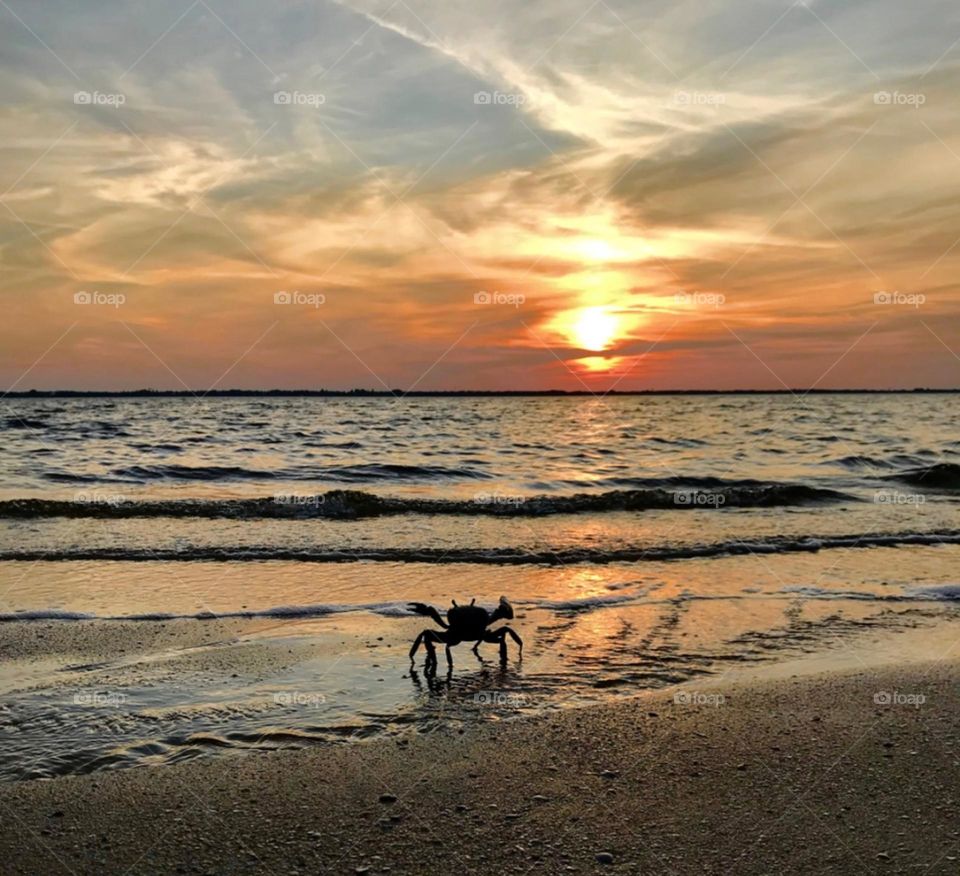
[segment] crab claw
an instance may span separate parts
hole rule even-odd
[[[499,601],[499,612],[500,616],[506,619],[514,619],[514,612],[512,606],[505,596],[501,595]]]

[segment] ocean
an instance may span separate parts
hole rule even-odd
[[[166,397],[5,399],[0,412],[0,779],[11,781],[288,746],[335,743],[582,705],[722,675],[738,669],[833,653],[943,624],[960,607],[960,443],[955,430],[954,394],[730,395],[585,397]],[[455,647],[449,673],[441,650],[437,675],[424,671],[422,650],[412,669],[407,650],[419,631],[436,625],[410,611],[407,603],[495,605],[504,594],[515,609],[510,625],[525,641],[522,662],[512,644],[503,665],[493,644]]]

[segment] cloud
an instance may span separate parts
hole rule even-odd
[[[13,352],[0,367],[9,380],[79,315],[64,304],[80,286],[130,292],[129,316],[174,370],[202,383],[265,327],[278,323],[237,375],[295,386],[314,384],[319,361],[327,385],[352,385],[378,374],[389,384],[411,385],[451,343],[456,347],[421,385],[599,385],[613,379],[567,337],[544,331],[586,306],[609,307],[624,319],[609,356],[616,375],[665,385],[770,385],[771,376],[724,326],[758,347],[790,384],[817,379],[843,351],[843,342],[877,322],[867,339],[918,364],[870,372],[853,356],[829,374],[837,386],[857,379],[955,383],[950,357],[910,309],[873,305],[878,289],[925,295],[924,316],[955,350],[960,211],[953,185],[960,156],[960,127],[952,110],[960,60],[946,36],[960,10],[938,0],[921,16],[891,0],[772,8],[767,2],[608,2],[591,7],[569,0],[539,5],[406,2],[289,3],[268,13],[249,0],[180,12],[144,2],[132,15],[113,2],[45,7],[18,1],[10,5],[49,46],[49,51],[2,9],[0,145],[0,296],[26,330],[0,329]],[[117,374],[140,347],[109,313],[84,311],[82,343],[66,341],[36,378],[91,385]],[[323,311],[277,311],[272,293],[282,289],[327,295]],[[724,295],[724,307],[689,311],[672,305],[677,292]],[[472,298],[481,289],[524,298],[523,307],[477,307]],[[137,352],[125,380],[170,379]],[[79,91],[124,97],[123,103],[74,102]]]

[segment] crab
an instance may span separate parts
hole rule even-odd
[[[522,659],[523,641],[511,627],[505,626],[489,630],[490,625],[502,619],[514,619],[513,609],[507,598],[501,595],[498,606],[491,611],[476,605],[473,598],[468,606],[461,606],[453,599],[445,621],[436,608],[422,603],[409,603],[408,608],[418,614],[431,618],[444,629],[440,631],[425,629],[417,637],[410,651],[411,664],[422,642],[427,651],[426,668],[435,667],[437,662],[435,647],[437,643],[444,643],[448,667],[452,667],[451,647],[466,641],[474,641],[473,653],[479,657],[478,648],[482,642],[499,643],[501,662],[505,663],[507,658],[506,637],[510,636],[517,645]]]

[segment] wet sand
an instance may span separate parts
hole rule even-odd
[[[593,873],[957,873],[960,868],[960,712],[957,695],[960,662],[941,662],[762,679],[740,676],[602,706],[484,725],[410,734],[405,737],[11,784],[0,787],[0,852],[5,873],[143,874],[168,873]]]

